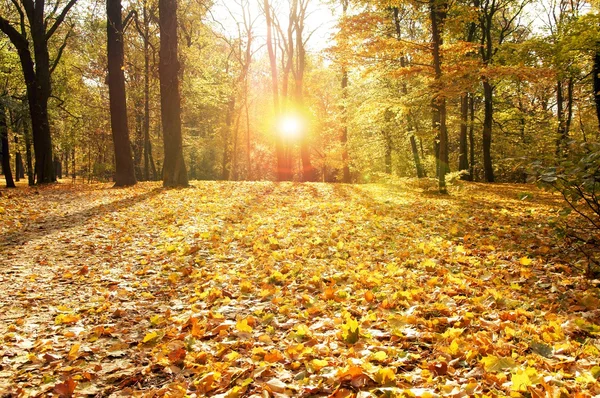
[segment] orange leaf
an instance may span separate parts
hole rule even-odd
[[[54,385],[53,392],[56,394],[61,398],[68,398],[72,397],[74,391],[77,385],[77,384],[72,378],[68,378],[65,382]]]

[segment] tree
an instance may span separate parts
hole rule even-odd
[[[159,0],[160,51],[159,75],[160,79],[161,111],[161,116],[163,131],[164,152],[163,183],[164,187],[185,187],[189,185],[183,153],[181,118],[181,101],[179,89],[179,70],[177,24],[177,0]]]
[[[434,130],[436,131],[437,137],[438,186],[441,193],[446,193],[446,186],[445,177],[449,170],[448,140],[448,136],[446,124],[446,99],[441,86],[442,72],[442,67],[441,48],[443,44],[442,31],[448,5],[444,0],[429,0],[429,4],[430,18],[432,30],[432,51],[433,65],[435,73],[434,86],[434,91],[432,101],[432,118]]]
[[[306,54],[305,43],[303,35],[308,5],[310,0],[297,0],[296,6],[292,16],[295,29],[296,38],[296,67],[294,75],[295,79],[295,98],[296,106],[301,110],[304,106],[304,78],[306,66]],[[302,134],[300,145],[300,149],[302,165],[302,180],[310,182],[316,180],[316,174],[311,162],[308,132],[305,127],[304,135]]]
[[[266,43],[269,57],[273,99],[274,113],[275,118],[280,117],[280,108],[279,97],[278,80],[277,63],[273,40],[273,22],[271,12],[271,8],[268,0],[263,0],[263,6],[266,20],[267,34]],[[277,162],[276,173],[278,181],[283,181],[289,179],[290,173],[285,157],[283,144],[281,136],[276,131],[276,154]]]
[[[525,0],[515,4],[513,0],[482,0],[479,9],[480,16],[479,21],[481,37],[480,40],[480,54],[485,68],[489,70],[494,61],[494,56],[499,48],[505,41],[519,26],[516,22],[529,0]],[[491,150],[494,113],[493,94],[494,96],[494,87],[492,83],[492,76],[488,73],[484,73],[482,79],[484,102],[483,143],[483,152],[484,174],[487,182],[495,182]]]
[[[107,47],[108,69],[108,82],[109,90],[111,123],[116,165],[114,179],[116,187],[130,186],[136,183],[135,173],[129,137],[124,72],[123,25],[121,11],[121,0],[107,0]]]
[[[598,123],[598,130],[600,135],[600,42],[598,42],[597,47],[594,58],[593,75],[593,88],[594,100],[596,112]]]
[[[51,75],[58,63],[66,46],[69,33],[67,33],[53,61],[51,61],[48,48],[48,43],[63,23],[69,11],[73,7],[77,0],[70,0],[59,13],[59,0],[55,4],[50,13],[45,12],[46,1],[42,0],[13,0],[12,2],[19,16],[18,31],[8,19],[0,16],[0,30],[7,35],[19,54],[21,66],[27,88],[27,94],[32,125],[34,150],[35,154],[35,169],[38,183],[50,183],[56,181],[54,170],[52,141],[48,113],[48,101],[51,95]],[[29,36],[30,34],[33,46],[30,46]]]
[[[6,188],[14,188],[15,184],[13,180],[10,164],[10,157],[9,144],[7,123],[6,112],[4,104],[0,101],[0,139],[1,143],[2,167],[2,171],[5,177],[6,183]]]

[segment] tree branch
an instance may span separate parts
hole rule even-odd
[[[68,4],[64,7],[61,13],[46,34],[46,40],[49,40],[56,31],[60,25],[61,25],[70,9],[72,8],[77,1],[78,0],[70,0]]]
[[[57,55],[50,69],[50,74],[52,74],[57,66],[62,56],[64,50],[67,44],[68,39],[73,31],[72,26],[71,28],[65,37],[64,40],[57,53]]]
[[[1,16],[0,17],[0,29],[3,33],[7,35],[10,40],[19,52],[24,50],[28,50],[28,43],[27,39],[14,28],[10,23],[10,22]]]

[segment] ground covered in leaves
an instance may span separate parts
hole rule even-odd
[[[549,223],[561,206],[559,199],[529,186],[467,184],[445,197],[425,192],[416,185],[341,185],[277,183],[196,182],[189,190],[165,190],[151,182],[127,189],[110,189],[108,185],[73,185],[65,183],[49,187],[0,190],[0,396],[205,396],[238,397],[299,396],[368,397],[381,396],[452,397],[475,396],[591,396],[600,394],[600,322],[598,281],[586,281],[576,269],[578,257],[563,246]]]

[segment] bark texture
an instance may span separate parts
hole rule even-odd
[[[183,154],[181,118],[181,104],[178,75],[179,71],[177,25],[177,0],[159,0],[160,51],[159,75],[160,79],[161,111],[161,116],[163,131],[164,149],[165,153],[163,171],[163,187],[185,187],[189,185]]]
[[[129,136],[127,110],[125,84],[123,65],[124,58],[122,12],[121,0],[107,0],[107,47],[108,69],[108,78],[111,124],[115,155],[115,170],[114,181],[116,187],[130,186],[136,184],[136,179],[131,147]]]

